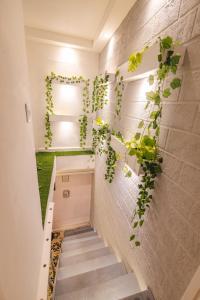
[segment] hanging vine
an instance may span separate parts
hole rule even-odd
[[[151,90],[146,93],[147,103],[145,109],[149,108],[149,122],[140,121],[138,125],[138,130],[131,140],[126,143],[129,155],[137,157],[137,161],[140,165],[143,172],[141,178],[141,182],[138,186],[139,190],[139,194],[137,199],[136,206],[133,215],[132,225],[133,229],[133,233],[129,239],[137,246],[141,245],[137,237],[139,228],[143,225],[146,211],[150,206],[153,197],[152,192],[155,187],[155,179],[162,171],[161,165],[162,163],[162,158],[159,153],[159,145],[160,123],[162,112],[162,99],[170,96],[173,90],[181,86],[181,79],[177,77],[173,78],[167,88],[164,84],[166,77],[171,74],[176,74],[178,65],[180,60],[181,55],[175,52],[175,48],[176,44],[171,37],[168,36],[162,39],[159,38],[160,50],[158,57],[159,67],[156,73],[149,76],[149,84],[154,86]],[[141,64],[143,52],[135,54],[130,56],[129,63],[129,70],[131,71],[136,70],[140,62]]]
[[[92,104],[92,112],[97,112],[98,110],[102,110],[104,107],[108,102],[108,83],[109,75],[105,74],[107,75],[100,75],[96,76],[94,81],[93,84]]]
[[[79,119],[80,127],[80,145],[83,149],[86,145],[87,131],[88,122],[88,118],[87,115],[82,115],[82,117],[81,115]]]
[[[90,111],[90,107],[91,103],[90,104],[89,89],[89,79],[84,79],[84,77],[80,76],[76,76],[68,77],[60,75],[56,75],[53,71],[50,75],[45,78],[46,86],[46,104],[45,125],[46,130],[45,137],[45,148],[47,149],[52,146],[52,139],[53,135],[52,133],[50,120],[50,116],[54,114],[54,106],[52,92],[53,90],[52,85],[53,83],[70,84],[83,84],[83,90],[82,94],[83,108],[82,107],[84,114],[85,117],[79,120],[80,124],[80,137],[82,133],[82,139],[81,137],[80,139],[82,142],[84,146],[87,134],[87,122],[85,122],[87,115]],[[82,119],[83,119],[81,122],[80,120]]]
[[[95,153],[99,155],[106,154],[107,154],[107,150],[106,146],[108,143],[110,138],[111,132],[109,126],[109,124],[105,122],[99,117],[96,120],[96,128],[93,128],[92,135],[93,133],[93,141],[92,146]]]
[[[115,74],[115,89],[114,87],[115,94],[115,117],[121,118],[120,117],[121,109],[122,105],[122,101],[124,88],[123,76],[121,75],[119,69],[118,69]]]

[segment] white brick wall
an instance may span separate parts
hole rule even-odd
[[[121,164],[117,167],[116,176],[112,184],[108,184],[104,179],[104,158],[97,158],[95,209],[95,225],[109,243],[118,250],[123,260],[135,270],[142,286],[148,286],[152,289],[156,300],[180,300],[187,286],[200,263],[200,111],[200,0],[139,0],[125,19],[101,54],[100,61],[100,70],[115,71],[116,67],[127,60],[131,52],[141,49],[147,41],[154,40],[157,36],[169,34],[183,41],[187,48],[184,66],[180,71],[183,81],[181,89],[171,96],[164,104],[161,130],[160,145],[164,159],[163,168],[163,173],[157,181],[152,207],[146,217],[146,221],[140,233],[140,237],[142,244],[140,248],[132,249],[129,242],[131,214],[134,208],[137,195],[137,189],[138,179],[136,175],[131,178],[124,178]],[[129,84],[126,88],[123,103],[121,121],[113,120],[113,99],[111,99],[112,104],[106,110],[106,117],[110,119],[115,129],[120,130],[127,139],[136,128],[139,119],[147,117],[143,107],[145,99],[144,79]]]

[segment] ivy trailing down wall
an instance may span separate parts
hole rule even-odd
[[[52,139],[53,135],[52,133],[50,120],[50,116],[54,114],[54,105],[52,92],[53,90],[52,85],[53,83],[68,84],[72,84],[74,85],[83,83],[82,97],[83,109],[82,107],[83,113],[83,114],[80,118],[79,123],[80,121],[80,143],[82,148],[85,144],[85,142],[87,134],[87,126],[88,122],[87,121],[88,117],[87,116],[90,112],[90,106],[89,85],[89,79],[85,79],[84,77],[80,76],[75,76],[69,77],[58,75],[52,72],[49,76],[47,76],[45,80],[46,84],[46,104],[45,125],[46,130],[45,135],[45,148],[47,149],[52,146]]]
[[[104,107],[108,102],[108,85],[109,75],[107,74],[103,75],[100,75],[96,76],[94,81],[93,84],[92,104],[92,112],[96,112],[103,109]]]
[[[118,117],[120,119],[121,114],[122,102],[123,95],[124,89],[124,85],[125,87],[123,80],[124,79],[122,75],[120,74],[120,70],[118,69],[115,74],[115,86],[114,90],[115,94],[115,117]]]
[[[146,212],[150,207],[153,196],[153,191],[155,187],[155,182],[156,178],[162,171],[161,165],[162,163],[162,157],[160,156],[159,149],[160,122],[162,114],[162,100],[168,98],[171,94],[173,90],[181,86],[181,80],[176,75],[177,70],[181,55],[175,52],[175,48],[178,44],[169,36],[163,38],[159,38],[157,42],[160,47],[157,59],[158,59],[159,66],[157,71],[149,76],[149,84],[153,88],[146,93],[147,102],[145,107],[148,111],[149,117],[146,122],[143,120],[139,122],[137,132],[126,142],[118,132],[118,138],[123,142],[127,149],[128,155],[135,156],[142,171],[141,180],[140,184],[138,185],[139,191],[135,209],[133,213],[132,223],[133,233],[129,239],[137,246],[141,245],[138,237],[139,229],[144,223]],[[99,119],[97,121],[98,129],[93,129],[93,145],[99,155],[103,153],[107,154],[106,165],[107,163],[105,178],[111,183],[114,177],[116,164],[118,156],[110,145],[110,138],[111,134],[115,134],[108,124]],[[145,51],[148,51],[149,47],[145,47],[141,52],[130,54],[128,70],[130,72],[134,72],[142,62]],[[121,101],[123,94],[123,78],[120,78],[121,84],[116,89],[117,98],[115,111],[117,116],[120,114],[121,108]],[[166,85],[166,79],[170,75],[175,75],[169,84],[170,85]],[[130,169],[127,168],[126,172],[126,176],[130,177],[131,175]],[[116,75],[116,79],[120,76],[117,70]],[[120,87],[120,93],[117,92]]]

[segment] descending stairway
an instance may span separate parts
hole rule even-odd
[[[103,242],[91,228],[87,228],[80,231],[71,232],[71,235],[65,236],[62,246],[62,252],[60,258],[60,262],[57,277],[55,296],[55,300],[138,300],[153,300],[152,296],[148,290],[141,292],[134,274],[127,272],[123,263],[118,261],[110,248],[105,246]]]

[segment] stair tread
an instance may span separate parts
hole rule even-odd
[[[118,277],[127,273],[123,263],[115,263],[95,270],[91,270],[91,271],[67,278],[63,278],[62,280],[57,280],[56,285],[56,289],[55,293],[57,296],[60,295],[67,293],[73,292],[88,287],[98,284],[106,282],[110,280]]]
[[[137,282],[135,275],[132,273],[127,273],[129,274],[122,275],[116,278],[109,280],[106,282],[98,284],[75,291],[70,293],[66,293],[58,296],[57,295],[56,300],[101,300],[103,299],[110,300],[124,299],[122,298],[127,297],[137,293],[140,292],[140,289]]]
[[[84,253],[89,251],[98,249],[106,247],[105,246],[105,245],[103,241],[101,239],[99,242],[91,245],[85,245],[77,249],[70,250],[66,250],[65,252],[64,248],[62,254],[61,252],[61,257],[68,257]]]
[[[72,256],[68,257],[62,256],[60,258],[60,267],[67,266],[77,263],[89,260],[95,258],[103,256],[107,254],[111,254],[111,249],[108,247],[104,247],[102,248],[96,249],[79,254]]]
[[[57,280],[62,280],[63,278],[67,278],[81,274],[82,274],[105,267],[106,266],[117,263],[117,260],[115,256],[116,255],[110,254],[104,256],[93,259],[92,259],[78,263],[71,265],[65,267],[59,268],[57,278]]]

